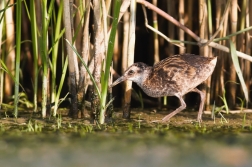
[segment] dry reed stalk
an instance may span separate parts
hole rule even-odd
[[[90,45],[89,28],[90,10],[90,0],[85,0],[85,3],[83,3],[83,8],[85,8],[84,21],[83,30],[82,47],[81,56],[86,65],[87,63],[88,65],[88,59],[90,55]],[[82,117],[86,117],[89,115],[87,111],[86,113],[85,106],[85,102],[84,104],[85,99],[85,95],[88,85],[89,80],[88,79],[88,74],[86,69],[82,63],[79,63],[80,71],[80,76],[78,94],[78,101],[82,101],[82,105],[81,114]]]
[[[229,53],[224,53],[220,50],[218,50],[219,54],[217,55],[222,55],[221,58],[222,62],[221,62],[222,64],[220,65],[221,69],[221,73],[219,78],[220,82],[220,90],[219,94],[216,94],[216,99],[218,99],[222,105],[223,103],[223,102],[219,97],[219,95],[222,95],[224,91],[226,91],[225,83],[227,72],[227,62],[230,55]],[[226,36],[229,32],[228,23],[229,19],[229,15],[226,15],[224,21],[223,25],[223,29],[220,33],[221,38],[222,37]],[[226,44],[227,46],[227,41],[225,40],[224,40],[219,43],[225,46]],[[230,1],[230,5],[228,9],[228,13],[231,9],[231,0]],[[226,0],[223,0],[222,3],[225,4],[226,4]]]
[[[42,32],[42,6],[40,1],[34,1],[35,5],[35,14],[36,18],[37,30],[38,32]],[[38,83],[37,88],[38,86],[37,95],[37,100],[38,102],[42,101],[42,91],[41,87],[42,89],[41,82],[42,84],[41,74],[37,68],[37,77]],[[40,43],[42,37],[41,35],[37,35],[38,46],[37,54],[38,52],[37,59],[37,67],[41,67],[42,63],[41,55],[41,51],[42,47],[38,47],[42,45]]]
[[[107,22],[106,24],[108,27],[106,28],[110,31],[110,27],[108,26],[111,25],[112,21],[110,18],[112,12],[111,11],[111,0],[105,0],[101,3],[103,3],[103,6],[105,6],[105,9],[102,11],[106,11],[106,15],[104,12],[103,15],[104,15],[108,18],[106,18]],[[108,33],[107,34],[108,38],[110,36],[110,32]]]
[[[74,25],[73,27],[74,31],[73,33],[75,37],[75,43],[76,49],[78,52],[80,54],[82,50],[82,44],[81,42],[83,37],[83,33],[82,28],[83,30],[83,25],[81,23],[81,18],[83,14],[81,12],[80,14],[80,9],[79,9],[82,4],[80,1],[81,0],[75,0],[74,3],[73,11],[74,17],[75,18],[71,20],[74,20]]]
[[[199,27],[200,25],[199,30],[199,37],[202,39],[208,39],[208,33],[207,29],[208,31],[207,16],[208,18],[207,13],[207,9],[206,0],[200,0],[199,3]],[[204,56],[208,55],[208,46],[204,46],[206,47],[201,47],[199,52],[201,56],[205,55]]]
[[[221,99],[220,100],[219,95],[222,95],[225,90],[225,77],[224,73],[225,69],[225,63],[227,60],[228,54],[224,52],[224,54],[221,50],[217,50],[216,53],[216,55],[224,55],[222,56],[218,56],[218,59],[215,72],[213,76],[215,77],[215,81],[212,83],[213,89],[214,87],[216,88],[211,90],[213,91],[211,93],[213,97],[216,101],[215,101],[217,105],[221,105],[223,103]],[[230,8],[230,4],[231,0],[227,0],[229,1],[226,4],[226,0],[221,0],[223,1],[216,0],[216,32],[213,36],[220,37],[226,36],[227,32],[228,15]],[[225,41],[220,41],[220,44],[225,45],[226,45],[226,41],[224,40]],[[225,9],[223,8],[225,5]],[[218,34],[215,34],[217,33],[218,31]]]
[[[247,46],[251,45],[249,43],[250,40],[248,32],[243,32],[237,36],[237,50],[238,50],[247,54],[250,54],[250,48]],[[239,19],[240,21],[239,25],[239,29],[242,30],[245,28],[249,27],[249,11],[248,7],[249,5],[249,1],[245,0],[242,3],[241,14]],[[240,62],[241,68],[246,85],[247,88],[249,88],[250,76],[250,63],[244,60],[240,60]],[[240,91],[237,94],[237,96],[243,97],[242,88],[243,87],[240,87]]]
[[[109,35],[108,33],[108,29],[107,18],[107,14],[108,14],[106,9],[106,5],[104,1],[101,1],[101,11],[102,15],[101,20],[102,18],[102,24],[103,36],[104,40],[103,38],[103,43],[100,43],[105,46],[103,46],[104,48],[104,53],[102,59],[104,62],[103,71],[105,71],[105,67],[106,61],[105,63],[106,59],[105,56],[107,53],[108,45],[108,41],[110,33]]]
[[[125,12],[123,16],[123,39],[122,56],[122,60],[121,71],[124,72],[127,68],[127,58],[129,39],[129,24],[130,14],[129,12]],[[125,90],[125,82],[123,82],[123,90]],[[122,104],[124,104],[124,98],[122,98]]]
[[[3,84],[4,86],[3,81],[4,81],[3,78],[4,76],[2,70],[0,70],[0,111],[1,109],[1,105],[3,101]],[[0,22],[0,46],[2,46],[2,37],[3,33],[2,35],[3,29],[3,22],[4,21]],[[1,1],[0,4],[0,8],[3,9],[4,7],[4,3],[5,5],[4,1]],[[2,60],[2,47],[0,47],[0,60]],[[0,62],[0,69],[2,69],[1,64]],[[3,15],[1,14],[0,14],[1,17]]]
[[[207,11],[207,7],[206,0],[200,0],[199,3],[199,35],[201,39],[208,39],[208,26],[207,17],[208,19]],[[205,104],[207,110],[209,110],[210,100],[210,95],[211,77],[209,77],[204,83],[203,85],[202,92],[204,92],[206,96],[206,99]],[[209,53],[209,47],[207,46],[203,46],[205,47],[200,47],[199,55],[204,56],[208,57]]]
[[[26,73],[26,76],[29,77],[29,78],[22,78],[30,81],[30,76],[31,77],[33,77],[35,76],[33,68],[33,60],[32,55],[31,44],[28,42],[24,42],[21,49],[22,50],[21,54],[24,54],[25,62],[26,60],[26,65],[24,69],[23,69]],[[31,37],[30,30],[28,26],[30,21],[27,15],[27,13],[24,5],[22,5],[22,17],[21,26],[22,24],[21,30],[22,36],[22,40],[27,40],[27,41],[31,39]],[[23,77],[25,77],[25,75],[24,75]],[[31,80],[34,81],[34,79]],[[31,85],[33,84],[31,83],[30,83]],[[23,76],[19,76],[21,77]]]
[[[172,16],[176,15],[175,14],[175,7],[174,7],[175,5],[174,0],[169,0],[171,1],[167,1],[167,13],[168,13]],[[169,38],[174,39],[175,35],[174,36],[175,32],[175,28],[174,24],[169,22],[168,25],[168,34]],[[169,43],[168,46],[168,50],[167,55],[170,56],[174,55],[175,53],[175,49],[173,44]]]
[[[238,12],[238,4],[237,0],[232,0],[231,2],[230,19],[231,29],[231,33],[235,33],[237,30]],[[227,97],[227,99],[229,106],[231,109],[234,108],[234,107],[236,103],[236,91],[237,85],[232,83],[231,82],[228,86]],[[234,66],[232,60],[230,56],[228,56],[228,67],[227,69],[229,74],[228,79],[230,81],[236,82],[236,71],[234,70]],[[234,36],[230,38],[233,42],[236,47],[236,36]]]
[[[76,32],[76,29],[78,28],[75,27],[74,16],[76,14],[76,10],[75,12],[74,9],[75,7],[76,9],[76,5],[74,8],[74,1],[75,0],[69,0],[70,17],[70,19],[71,27],[70,25],[72,37],[73,40],[75,38],[73,38]],[[76,89],[78,88],[79,80],[79,73],[78,60],[76,54],[75,55],[74,51],[72,51],[75,58],[72,60],[74,60],[75,76]],[[72,41],[76,49],[77,49],[76,44],[76,40],[74,41]],[[80,47],[80,41],[77,42],[79,42],[78,44],[79,46],[77,47]],[[80,53],[79,51],[78,53]]]
[[[201,46],[208,41],[203,39],[202,39],[198,36],[191,30],[189,29],[185,26],[180,23],[175,19],[168,14],[163,11],[157,7],[148,2],[144,0],[135,0],[139,3],[146,6],[151,10],[152,10],[156,11],[159,15],[173,23],[175,25],[182,29],[195,40],[197,41],[197,45],[200,46]],[[230,52],[230,49],[227,47],[219,44],[215,42],[210,42],[209,45],[210,46],[217,49],[221,50],[228,53]],[[251,56],[241,52],[237,51],[236,52],[237,56],[252,62],[252,58]]]
[[[239,27],[238,25],[237,29],[242,30],[245,28],[246,14],[246,0],[244,0],[243,2],[242,0],[241,11],[238,13],[241,13],[239,18],[236,19],[239,20]],[[245,46],[246,48],[245,43],[246,45],[245,36],[245,32],[242,33],[238,35],[237,36],[236,41],[237,41],[236,45],[236,49],[242,52],[245,52]],[[240,66],[243,76],[245,75],[245,61],[240,59],[239,62]],[[242,92],[242,87],[238,86],[239,92],[236,91],[236,96],[240,96],[240,92]]]
[[[209,44],[214,38],[223,36],[221,35],[226,33],[226,29],[228,13],[230,6],[230,0],[226,3],[224,1],[216,0],[216,32],[212,35],[210,39],[205,45]],[[217,100],[217,104],[219,103],[220,99],[221,98],[218,98],[218,95],[222,94],[224,90],[224,69],[223,71],[224,63],[224,59],[226,59],[225,56],[218,56],[218,59],[216,69],[217,70],[214,70],[219,72],[215,72],[214,75],[211,75],[214,77],[214,81],[212,83],[212,88],[216,87],[214,88],[216,89],[211,89],[211,94],[213,98],[214,99],[219,99]],[[223,51],[218,50],[216,51],[216,55],[224,54],[226,54],[221,52]],[[223,12],[223,16],[222,13],[222,5],[223,7],[225,3],[225,9]],[[225,41],[221,41],[220,43],[225,43]]]
[[[119,47],[120,49],[119,44],[119,34],[121,34],[121,32],[119,28],[118,27],[117,31],[114,44],[113,59],[113,66],[116,70],[117,69],[120,57],[120,53],[119,49],[120,51]]]
[[[121,71],[124,72],[127,68],[127,57],[128,53],[127,55],[128,50],[127,47],[128,49],[129,39],[129,24],[130,14],[129,12],[125,12],[125,14],[123,16],[123,41],[122,56],[122,62]]]
[[[220,98],[218,96],[222,94],[223,90],[224,76],[224,69],[223,71],[224,63],[224,56],[218,56],[218,59],[217,64],[215,69],[214,74],[212,78],[212,83],[211,96],[212,94],[214,101],[215,99],[215,104],[217,104],[217,106],[220,102]],[[226,0],[216,0],[215,2],[216,4],[215,9],[215,18],[216,22],[215,27],[216,30],[220,28],[221,25],[222,12],[222,6],[224,5],[224,1]],[[215,36],[217,37],[221,37],[222,35],[220,34],[223,34],[224,28],[220,29],[220,33]],[[216,55],[221,55],[219,54],[223,51],[217,50],[216,51]],[[227,18],[223,18],[226,20],[227,20]],[[224,25],[221,26],[224,27]]]
[[[110,12],[111,0],[106,0],[105,2],[107,14],[108,16]]]
[[[163,41],[165,40],[169,42],[170,43],[173,43],[173,44],[174,45],[178,46],[179,47],[184,47],[180,44],[176,43],[174,43],[173,42],[173,40],[169,38],[164,34],[158,30],[159,29],[153,27],[148,24],[147,14],[145,6],[142,5],[143,13],[144,13],[145,23],[146,28],[150,29],[150,30],[159,35],[163,38],[160,39],[160,43],[159,48],[160,46],[160,45],[164,43]],[[162,28],[163,27],[159,28],[162,29]]]
[[[179,0],[179,22],[184,25],[185,23],[184,19],[185,11],[185,7],[184,2],[185,4],[184,0]],[[179,39],[180,41],[184,41],[185,39],[184,34],[185,36],[185,34],[183,30],[179,29]],[[185,52],[185,48],[181,47],[180,46],[179,51],[180,54]],[[184,46],[184,43],[180,44],[183,46]]]
[[[100,80],[101,76],[102,60],[104,58],[105,50],[103,43],[104,38],[102,20],[101,16],[102,14],[100,1],[99,0],[95,0],[93,1],[94,21],[94,53],[93,57],[94,61],[93,60],[94,65],[94,69],[93,73],[94,79],[99,90],[101,90],[101,85]],[[98,114],[100,110],[99,108],[100,106],[100,100],[98,97],[98,95],[94,87],[93,87],[91,100],[92,110],[93,114]]]
[[[69,91],[71,95],[71,107],[70,114],[74,117],[72,118],[76,118],[78,117],[77,94],[77,81],[76,74],[80,72],[76,71],[76,65],[78,68],[77,58],[70,46],[70,45],[66,44],[67,53],[68,57],[69,65],[68,63],[69,75]],[[72,44],[72,30],[71,23],[70,4],[68,1],[64,1],[63,7],[64,9],[63,16],[64,26],[66,31],[65,32],[65,36],[71,45]]]
[[[225,17],[227,17],[229,9],[229,5],[231,0],[229,0],[227,4],[226,5],[223,15],[217,29],[216,30],[216,31],[213,35],[210,35],[210,39],[205,43],[201,46],[205,46],[211,43],[223,28],[223,23],[225,19]],[[209,28],[209,33],[211,33],[212,34],[212,20],[209,19],[209,23],[210,24],[209,26],[210,30]],[[209,0],[208,1],[209,5],[211,5],[211,1]],[[208,8],[211,10],[211,9],[209,6]],[[219,4],[218,1],[217,4]]]
[[[16,56],[14,47],[15,45],[15,23],[13,19],[13,8],[15,7],[11,7],[6,9],[5,14],[6,26],[7,24],[8,28],[6,28],[6,52],[8,53],[5,60],[5,63],[7,67],[10,71],[13,76],[14,76],[15,64],[15,58]],[[9,100],[11,95],[12,95],[13,89],[13,85],[14,83],[11,77],[7,74],[5,74],[4,81],[4,101],[5,101]],[[11,0],[9,4],[13,4],[14,2],[15,1]]]
[[[136,2],[135,0],[131,0],[130,5],[130,15],[129,32],[129,39],[127,55],[127,67],[128,67],[134,63],[134,59],[135,41],[135,35],[136,17]],[[132,81],[126,81],[124,100],[123,113],[123,118],[130,118],[130,105],[131,97]]]
[[[154,64],[160,61],[159,52],[159,47],[158,34],[154,32],[153,33],[153,38],[154,42],[153,40],[154,46]],[[158,29],[158,20],[157,13],[153,11],[152,10],[153,25],[153,29],[154,27],[157,31]],[[159,96],[158,101],[158,107],[161,108],[161,99]],[[158,6],[157,1],[158,0],[152,0],[153,5]],[[166,100],[164,103],[166,104]],[[147,17],[146,18],[147,20]]]
[[[159,54],[159,47],[158,34],[154,32],[153,37],[154,35],[154,64],[160,61]],[[153,28],[157,29],[158,31],[158,24],[157,13],[153,11],[152,13],[153,21]],[[153,5],[158,6],[157,4],[157,0],[153,0]]]
[[[240,20],[239,23],[239,27],[237,27],[237,29],[239,28],[239,30],[243,30],[245,28],[246,18],[246,8],[247,4],[246,2],[248,1],[244,0],[242,3],[242,5],[241,12],[238,12],[242,14],[240,14],[240,18],[237,18],[238,21],[238,19]],[[240,41],[238,42],[237,43],[237,50],[242,51],[240,52],[245,52],[245,33],[245,32],[238,35],[237,36],[237,41]],[[240,64],[242,69],[244,68],[244,66],[243,62],[239,62],[242,64]]]
[[[102,16],[101,5],[99,0],[95,0],[93,1],[94,19],[94,51],[95,51],[93,56],[94,58],[94,78],[100,90],[100,83],[101,69],[102,61],[104,57],[105,51],[104,45],[101,44],[105,43],[103,41],[104,39],[102,19],[101,16]]]
[[[249,9],[248,14],[247,18],[248,17],[246,21],[246,26],[251,26],[252,24],[252,2],[248,0],[249,2],[248,7]],[[248,51],[249,49],[251,53],[252,51],[252,43],[250,34],[252,34],[252,30],[248,31],[247,33],[250,40],[248,41],[250,41],[250,45],[248,45]]]
[[[193,15],[193,10],[195,9],[194,2],[195,4],[194,0],[189,0],[185,1],[187,2],[187,9],[188,11],[186,16],[185,14],[185,26],[186,24],[189,29],[193,29],[193,20],[192,20],[194,16]],[[187,45],[186,50],[186,52],[191,53],[192,51],[192,45]],[[191,36],[187,36],[187,41],[192,41],[192,37]]]
[[[250,85],[251,71],[251,64],[250,62],[246,62],[245,65],[246,73],[245,71],[245,76],[244,76],[248,91],[249,93],[250,91],[250,87],[251,83]],[[246,27],[247,27],[251,26],[252,20],[252,1],[248,1],[247,3],[246,22]],[[252,53],[251,48],[252,50],[252,43],[250,34],[252,33],[251,31],[247,31],[249,32],[246,32],[246,38],[245,36],[246,40],[246,54],[251,55]]]
[[[246,84],[248,91],[249,93],[250,91],[250,86],[251,70],[251,63],[247,61],[244,61],[244,68],[245,66],[244,74],[243,74]],[[252,10],[252,2],[248,0],[243,0],[246,1],[246,17],[245,15],[246,19],[246,27],[249,27],[251,25],[252,21],[252,16],[251,18]],[[245,52],[246,54],[251,55],[251,43],[250,32],[248,31],[249,32],[245,32],[245,43],[246,41]]]
[[[207,10],[208,16],[206,20],[208,20],[208,33],[210,40],[213,34],[213,30],[212,19],[213,18],[212,11],[212,1],[208,0],[207,1],[207,8],[208,8]],[[211,86],[212,76],[211,76],[205,81],[206,83],[206,103],[205,101],[206,110],[210,110],[211,96],[211,88],[212,90]],[[208,47],[208,54],[204,56],[213,57],[212,48],[210,47]]]

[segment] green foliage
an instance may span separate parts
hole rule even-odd
[[[98,97],[101,98],[101,94],[99,89],[93,77],[93,76],[88,67],[82,58],[79,54],[78,52],[72,44],[66,39],[65,39],[68,45],[70,45],[70,46],[72,49],[76,54],[80,60],[82,64],[83,64],[87,71],[91,79],[92,83],[93,83],[96,90],[98,94]]]
[[[37,132],[42,132],[43,126],[43,125],[38,123],[37,121],[29,120],[27,124],[27,128],[24,130],[27,132],[34,132],[39,133]]]
[[[244,107],[245,99],[243,99],[239,97],[236,98],[239,99],[241,103],[240,110],[242,112]]]
[[[247,85],[246,87],[245,81],[243,77],[243,76],[239,63],[238,57],[236,53],[236,49],[234,44],[231,39],[230,41],[229,39],[230,47],[230,51],[232,59],[235,69],[236,72],[240,81],[242,88],[246,101],[246,106],[248,106],[249,97],[248,92]]]
[[[113,53],[114,49],[114,45],[116,33],[118,21],[119,14],[120,12],[121,0],[115,0],[114,3],[114,10],[112,26],[110,35],[108,43],[108,47],[106,59],[105,64],[105,68],[104,77],[101,78],[101,107],[99,122],[102,124],[104,123],[105,119],[105,115],[106,109],[105,109],[107,97],[108,84],[110,71],[110,67],[112,62]]]
[[[226,92],[225,85],[228,83],[234,84],[238,84],[238,83],[231,81],[227,81],[224,86],[223,89],[223,94],[221,97],[219,94],[219,96],[223,102],[224,104],[224,105],[220,107],[216,107],[215,111],[216,112],[214,113],[219,112],[224,109],[225,109],[227,114],[229,113],[229,109],[226,98]]]

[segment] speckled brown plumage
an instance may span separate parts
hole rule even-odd
[[[215,67],[217,60],[216,56],[212,58],[189,54],[184,54],[182,55],[175,55],[167,58],[157,63],[152,67],[140,62],[132,65],[126,70],[122,77],[118,78],[110,87],[112,87],[125,80],[130,80],[138,84],[146,94],[152,97],[174,96],[178,97],[181,103],[181,106],[161,120],[166,121],[173,116],[187,107],[182,97],[184,95],[189,92],[195,92],[199,93],[201,97],[201,101],[197,120],[201,122],[201,117],[203,110],[205,98],[205,94],[196,88],[200,84],[208,78],[212,73]]]

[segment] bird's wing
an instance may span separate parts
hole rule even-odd
[[[172,80],[176,79],[173,77],[181,77],[190,78],[195,76],[197,71],[196,71],[197,69],[193,66],[189,64],[186,60],[182,59],[180,55],[176,55],[167,58],[159,62],[153,66],[153,73],[155,74],[159,74],[159,76],[164,77],[162,78],[167,77],[171,80]]]

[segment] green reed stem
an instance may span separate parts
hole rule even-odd
[[[17,119],[18,113],[18,106],[19,96],[18,98],[19,92],[19,79],[20,63],[21,45],[21,12],[22,14],[21,8],[22,8],[21,4],[21,0],[19,0],[17,1],[16,16],[16,52],[15,69],[15,88],[14,105],[14,115]]]
[[[61,34],[61,26],[63,11],[63,1],[60,1],[60,4],[57,16],[57,18],[54,36],[53,40],[52,53],[52,64],[51,73],[52,77],[51,86],[51,102],[55,102],[55,106],[57,106],[56,101],[58,102],[59,98],[59,96],[57,100],[56,82],[56,77],[57,65],[58,55],[59,49],[58,51],[59,46],[59,42],[58,39],[62,37]],[[53,115],[56,116],[56,111],[54,108],[54,112]],[[59,89],[58,90],[59,92]]]
[[[251,26],[247,28],[246,28],[231,34],[224,37],[214,39],[213,42],[218,42],[224,40],[228,40],[233,36],[235,36],[239,34],[243,33],[247,31],[252,30],[252,26]]]
[[[106,60],[105,67],[105,71],[103,79],[101,81],[101,101],[100,105],[101,108],[99,121],[102,125],[103,124],[105,120],[105,116],[106,108],[105,110],[107,95],[108,83],[110,71],[111,62],[112,62],[114,48],[114,44],[116,33],[118,21],[119,13],[120,12],[121,0],[115,0],[114,3],[114,11],[113,18],[112,27],[108,43],[108,47]]]
[[[37,100],[38,82],[38,44],[37,31],[36,14],[35,9],[35,5],[34,1],[30,1],[30,11],[31,25],[31,29],[32,45],[33,55],[34,61],[33,59],[34,76],[34,93],[33,98],[34,108],[34,112],[37,112]]]
[[[67,69],[68,65],[68,58],[66,58],[65,61],[63,69],[61,76],[61,78],[57,93],[55,99],[55,104],[53,114],[54,118],[56,116],[58,107],[59,105],[59,101],[60,95],[65,79]]]
[[[42,81],[43,79],[42,88],[42,117],[45,118],[46,116],[46,109],[48,94],[47,96],[48,90],[48,77],[49,61],[47,49],[47,35],[48,27],[50,20],[52,12],[54,5],[54,1],[56,0],[51,0],[50,3],[48,11],[48,14],[47,11],[47,0],[43,0],[42,3],[42,30],[41,53],[43,68],[43,72]]]
[[[47,79],[48,71],[48,65],[47,48],[47,31],[46,27],[47,21],[47,0],[43,0],[42,3],[42,27],[41,50],[41,54],[43,69],[42,82],[42,117],[45,118],[46,116],[47,94],[48,84],[48,77]]]
[[[241,20],[239,29],[243,30],[245,26],[246,18],[247,13],[245,12],[247,12],[246,9],[248,4],[246,3],[250,1],[244,1],[242,2],[241,17],[240,18]]]

